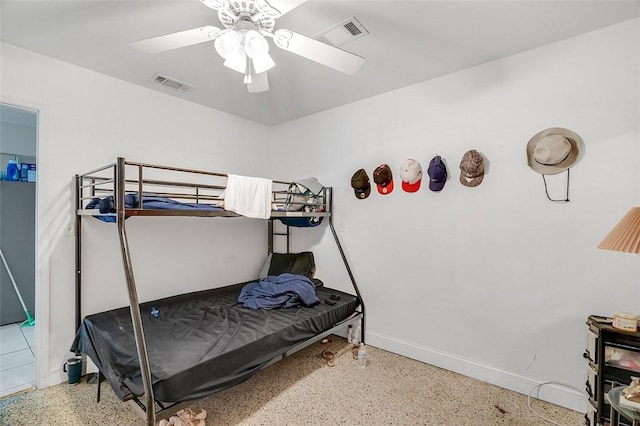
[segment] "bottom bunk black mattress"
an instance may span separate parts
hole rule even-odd
[[[302,342],[328,330],[354,313],[358,304],[356,296],[321,286],[316,289],[320,303],[310,307],[265,310],[244,308],[237,300],[244,283],[224,287],[180,295],[141,304],[142,319],[152,378],[155,401],[174,402],[197,399],[237,384],[247,379],[278,357]],[[84,317],[71,350],[87,354],[106,378],[119,398],[125,400],[144,393],[129,307],[125,307]]]

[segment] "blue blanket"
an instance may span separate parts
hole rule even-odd
[[[253,309],[268,309],[298,307],[302,305],[307,306],[311,306],[316,304],[320,301],[316,295],[315,286],[311,280],[305,276],[286,273],[275,276],[268,276],[258,281],[252,282],[244,286],[241,291],[238,300],[245,307]]]
[[[189,203],[179,202],[169,198],[156,196],[150,193],[145,193],[143,199],[143,208],[148,209],[177,210],[224,210],[220,207],[208,204],[194,203]],[[116,213],[114,198],[112,195],[104,198],[94,198],[87,204],[86,209],[99,209],[100,213]],[[126,194],[124,198],[125,208],[140,208],[138,194]],[[116,222],[116,216],[94,216],[104,222]]]

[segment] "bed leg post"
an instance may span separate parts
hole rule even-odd
[[[98,372],[97,377],[97,394],[96,403],[98,403],[100,402],[101,394],[101,383],[104,378],[104,377],[101,372]]]
[[[77,333],[81,325],[81,290],[82,284],[81,267],[82,245],[81,247],[82,238],[81,233],[82,229],[81,222],[81,216],[77,214],[78,209],[82,208],[81,203],[82,179],[76,174],[76,187],[75,206],[76,204],[74,225],[75,227],[75,325],[74,334]]]

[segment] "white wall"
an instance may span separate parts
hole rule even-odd
[[[555,379],[582,389],[585,378],[585,319],[590,313],[608,315],[616,311],[638,312],[636,279],[640,266],[635,256],[597,250],[595,246],[630,206],[639,204],[637,167],[640,113],[639,58],[640,20],[636,20],[269,129],[2,43],[0,100],[40,110],[39,231],[40,277],[48,286],[50,355],[45,378],[49,384],[64,380],[59,371],[73,337],[73,239],[67,231],[72,220],[72,176],[123,156],[136,160],[288,179],[313,175],[335,188],[336,225],[368,307],[368,343],[527,393],[537,383]],[[246,220],[204,225],[196,217],[175,228],[163,218],[128,223],[142,299],[187,291],[186,284],[195,278],[194,289],[207,286],[201,272],[225,284],[256,274],[265,239],[261,222]],[[541,178],[526,166],[525,144],[534,133],[553,125],[574,129],[584,140],[584,156],[571,172],[571,203],[559,205],[546,201]],[[85,221],[90,269],[86,302],[97,310],[124,304],[124,286],[115,233],[107,224]],[[435,153],[443,156],[452,175],[442,193],[402,193],[397,171],[403,159],[414,157],[425,166]],[[304,237],[317,253],[318,276],[333,286],[348,288],[347,278],[325,226],[305,231]],[[352,173],[362,166],[370,172],[383,161],[392,165],[398,186],[386,199],[374,193],[365,201],[355,199],[349,184]],[[459,158],[472,147],[488,158],[486,181],[473,190],[457,183]],[[551,388],[541,396],[563,405],[585,409],[575,392]],[[178,246],[193,272],[172,264]],[[241,255],[257,267],[238,270],[225,265],[242,263]],[[551,189],[562,192],[562,181],[551,179]],[[309,248],[304,242],[295,242],[294,249]],[[249,149],[257,154],[249,158],[241,155]]]
[[[581,356],[586,346],[585,320],[589,314],[611,315],[621,310],[640,314],[639,259],[632,255],[598,250],[596,246],[622,215],[639,201],[638,157],[640,142],[640,19],[622,24],[459,72],[276,127],[276,149],[300,157],[273,166],[296,176],[312,171],[324,184],[335,188],[335,223],[367,306],[368,343],[528,394],[538,382],[559,381],[583,390],[587,365]],[[584,141],[583,159],[571,170],[571,203],[555,204],[546,200],[541,176],[526,165],[525,145],[539,131],[556,125],[576,131]],[[402,193],[398,168],[407,157],[419,160],[425,172],[431,158],[438,153],[446,160],[450,177],[442,193],[429,192],[425,182],[417,194]],[[351,175],[361,166],[371,175],[377,165],[387,162],[393,169],[396,187],[393,193],[383,197],[374,190],[367,200],[356,199],[350,186]],[[480,151],[488,159],[485,181],[474,189],[458,183],[460,158],[468,148]],[[582,396],[561,386],[543,387],[542,397],[582,411],[587,407]],[[346,278],[341,269],[319,265],[318,276],[331,284]],[[565,175],[548,178],[551,196],[563,196]],[[320,258],[336,260],[331,241],[327,238],[315,249]]]
[[[39,374],[40,384],[54,384],[65,380],[60,367],[68,356],[74,333],[74,299],[73,176],[112,162],[120,155],[131,160],[251,175],[263,176],[268,165],[264,157],[268,147],[262,138],[264,126],[139,87],[6,44],[2,44],[0,101],[39,110],[39,161],[37,239],[39,252],[38,279],[48,291],[42,291],[36,303],[43,304],[49,318],[36,318],[39,325],[49,321],[50,332],[37,341],[48,346],[49,356]],[[139,220],[133,217],[127,223],[132,255],[141,300],[242,281],[256,276],[266,253],[266,225],[260,221],[203,221],[193,217],[174,227],[171,219]],[[87,217],[84,221],[84,314],[128,304],[115,226]],[[256,156],[246,157],[245,152],[253,152]]]

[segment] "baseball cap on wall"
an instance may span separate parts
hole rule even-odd
[[[419,190],[421,184],[422,174],[422,169],[420,163],[412,159],[408,159],[402,164],[400,172],[400,176],[402,180],[402,189],[406,192],[415,192]]]
[[[440,156],[436,155],[430,162],[427,172],[429,179],[429,189],[436,192],[442,190],[446,182],[448,176],[446,167]]]
[[[465,153],[460,163],[460,167],[461,171],[460,176],[460,181],[464,186],[471,187],[476,187],[483,181],[484,173],[484,161],[482,155],[476,150],[472,149]]]
[[[377,186],[378,192],[382,195],[387,195],[391,193],[394,188],[392,172],[390,167],[386,164],[382,164],[375,169],[373,173],[373,179]]]
[[[364,169],[358,169],[353,175],[351,179],[351,185],[354,190],[355,197],[359,199],[364,199],[368,197],[370,193],[371,189],[370,181],[368,175]]]

